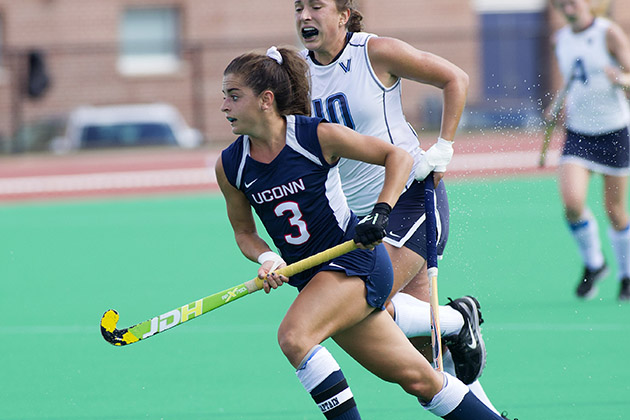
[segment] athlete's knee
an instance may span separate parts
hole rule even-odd
[[[608,203],[606,206],[607,214],[611,224],[616,230],[620,230],[625,228],[628,224],[628,216],[626,208],[623,203]]]
[[[304,356],[313,346],[317,344],[308,339],[302,332],[295,328],[287,327],[281,324],[280,328],[278,330],[278,335],[277,337],[279,345],[283,353],[291,363],[295,366],[301,361]]]
[[[615,230],[620,231],[625,229],[628,227],[629,221],[628,215],[623,213],[619,215],[615,215],[609,214],[609,218],[611,225]]]
[[[441,375],[435,371],[431,371],[431,375],[418,375],[416,374],[410,375],[402,379],[399,384],[405,392],[418,398],[423,401],[430,401],[439,391],[443,385],[443,379]]]
[[[565,203],[565,215],[566,219],[570,222],[577,222],[581,220],[583,214],[584,208],[581,203]]]

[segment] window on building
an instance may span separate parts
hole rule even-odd
[[[171,73],[177,70],[179,66],[179,10],[175,8],[134,8],[124,11],[120,25],[120,46],[119,69],[123,74],[160,74]]]

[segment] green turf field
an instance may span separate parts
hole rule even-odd
[[[259,292],[153,338],[121,349],[104,342],[99,331],[100,317],[107,308],[116,308],[121,314],[119,327],[126,327],[254,277],[257,266],[241,257],[232,236],[220,195],[196,195],[0,205],[0,419],[318,419],[323,419],[278,349],[275,330],[296,292],[287,285],[269,296]],[[451,205],[451,234],[446,258],[440,262],[440,298],[472,294],[480,299],[486,322],[483,329],[488,351],[488,363],[481,381],[495,406],[522,420],[547,419],[589,420],[630,418],[630,305],[618,305],[614,270],[602,285],[597,300],[579,302],[572,293],[582,267],[563,220],[553,177],[457,182],[449,186]],[[435,419],[396,386],[371,376],[330,342],[326,343],[346,373],[364,419]],[[603,220],[600,198],[592,194],[591,205],[599,220]],[[601,191],[601,183],[594,181],[593,191]],[[599,225],[605,240],[606,224]],[[612,264],[610,247],[605,250]]]

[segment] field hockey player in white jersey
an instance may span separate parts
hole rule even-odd
[[[420,51],[397,39],[380,37],[362,32],[362,16],[349,0],[299,0],[294,2],[296,29],[306,49],[302,53],[310,67],[311,83],[312,114],[346,126],[363,134],[374,136],[408,151],[414,158],[414,169],[410,171],[405,190],[390,216],[390,228],[384,241],[394,267],[394,285],[387,308],[402,330],[419,349],[430,349],[429,342],[431,331],[429,302],[429,283],[426,271],[426,239],[423,179],[432,171],[439,182],[435,188],[439,229],[438,254],[442,255],[448,236],[449,212],[445,186],[441,180],[453,153],[452,143],[466,102],[468,77],[461,69],[448,61],[431,53]],[[477,396],[493,407],[477,380],[481,374],[486,362],[485,346],[480,332],[481,314],[478,301],[474,297],[467,296],[440,307],[439,314],[442,334],[450,350],[445,352],[444,363],[446,369],[471,386]],[[425,152],[421,149],[417,134],[404,117],[401,100],[401,83],[403,78],[435,86],[443,91],[443,113],[439,140]],[[359,215],[365,215],[374,204],[383,181],[383,168],[365,163],[342,159],[339,166],[343,189],[352,210]]]
[[[588,0],[553,0],[552,5],[567,20],[567,25],[556,32],[553,40],[558,66],[568,87],[564,108],[565,112],[566,137],[561,156],[559,170],[559,185],[567,223],[582,258],[584,270],[576,289],[577,297],[585,299],[593,298],[597,293],[597,283],[606,276],[608,269],[602,250],[597,221],[586,204],[591,173],[603,175],[605,208],[610,224],[608,236],[616,258],[619,283],[619,301],[630,301],[630,226],[627,206],[628,178],[630,171],[630,138],[628,127],[630,120],[630,109],[626,95],[630,85],[630,42],[627,36],[617,24],[606,18],[594,16]],[[551,113],[548,109],[544,116],[551,121]]]
[[[286,282],[298,288],[299,292],[277,330],[280,348],[296,371],[297,377],[328,420],[354,420],[360,417],[352,392],[337,362],[321,343],[329,337],[363,366],[382,379],[398,384],[433,414],[449,420],[480,420],[500,418],[476,398],[461,381],[447,373],[437,372],[411,344],[384,309],[393,281],[391,261],[381,241],[386,232],[388,216],[405,186],[413,162],[408,153],[374,137],[362,135],[343,126],[310,116],[308,67],[293,49],[271,47],[266,54],[249,53],[235,58],[224,71],[223,84],[224,101],[221,108],[238,139],[223,151],[216,165],[217,180],[225,198],[228,215],[239,248],[246,257],[261,264],[258,272],[267,293]],[[340,184],[338,164],[341,157],[363,161],[385,166],[385,181],[370,215],[360,221],[348,206]],[[289,279],[276,273],[276,269],[352,239],[361,247]],[[256,211],[279,253],[275,254],[257,232],[252,208]]]

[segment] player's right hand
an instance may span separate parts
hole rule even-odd
[[[433,145],[422,155],[418,164],[415,170],[415,179],[419,181],[424,180],[432,171],[442,173],[446,171],[446,167],[451,161],[453,154],[453,142],[438,137],[438,141]]]
[[[389,219],[389,215],[392,208],[388,203],[380,202],[375,205],[371,213],[363,218],[356,227],[355,230],[354,240],[359,248],[364,248],[371,249],[383,240],[386,234],[386,229]]]

